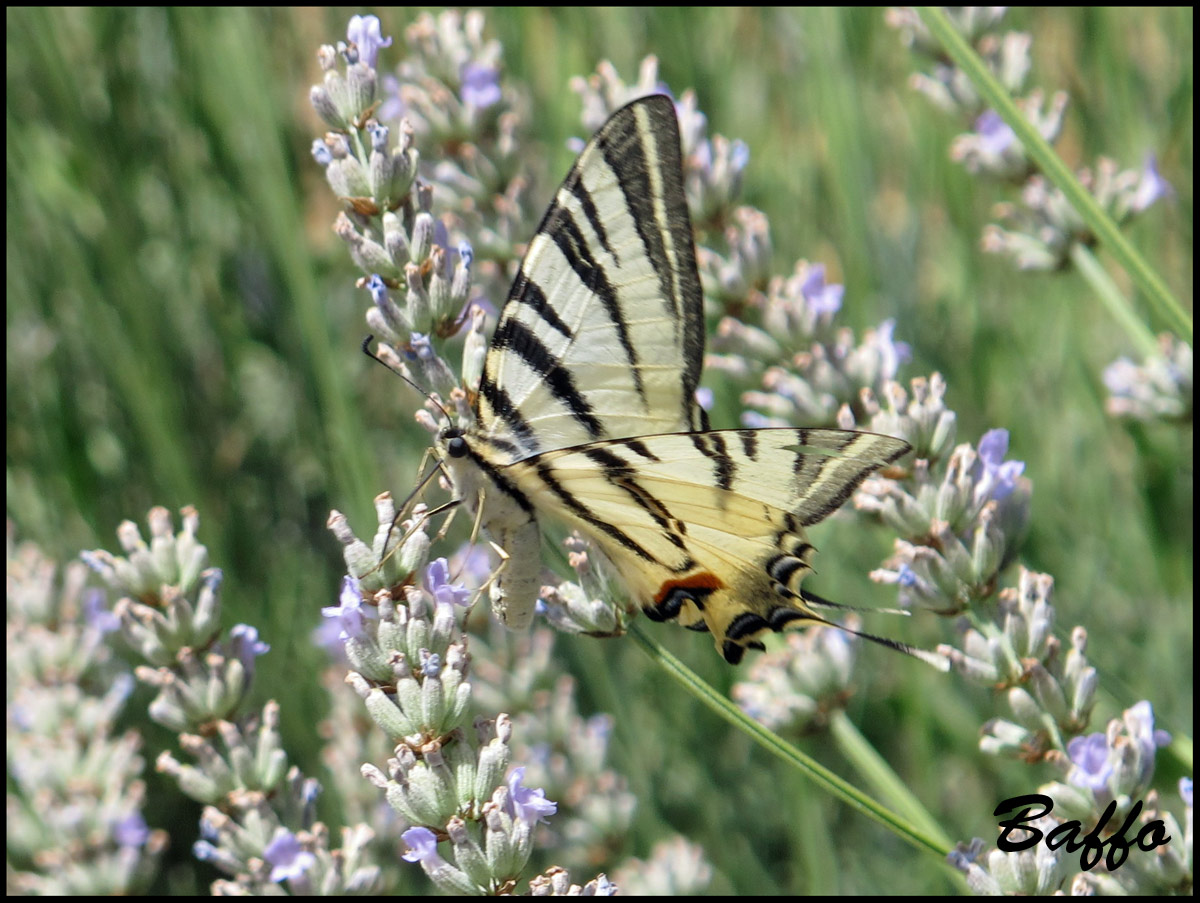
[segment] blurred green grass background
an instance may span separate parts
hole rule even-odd
[[[425,444],[408,390],[359,354],[366,297],[351,287],[356,274],[329,226],[337,209],[308,150],[320,127],[306,97],[319,76],[314,48],[344,36],[347,12],[324,10],[9,9],[7,13],[7,512],[18,534],[65,560],[86,548],[115,548],[114,527],[156,505],[196,504],[213,561],[224,569],[228,620],[254,623],[274,648],[260,663],[259,694],[283,697],[285,741],[306,772],[321,777],[315,724],[325,702],[315,677],[325,662],[308,637],[337,590],[341,553],[323,525],[330,508],[342,509],[361,532],[372,524],[371,498],[385,487],[406,495]],[[582,132],[568,79],[610,58],[628,80],[648,52],[675,93],[693,86],[713,132],[744,139],[752,151],[743,200],[770,214],[777,272],[789,272],[796,257],[823,261],[847,287],[844,321],[860,329],[892,315],[915,356],[901,376],[945,373],[963,442],[1003,425],[1035,486],[1032,526],[1021,560],[1056,577],[1060,635],[1083,623],[1104,690],[1093,728],[1140,698],[1152,700],[1161,726],[1186,739],[1192,735],[1192,443],[1190,427],[1124,425],[1104,415],[1103,367],[1133,349],[1075,274],[1022,274],[978,249],[991,206],[1013,191],[977,181],[948,161],[947,146],[960,127],[906,86],[917,65],[877,9],[554,9],[489,11],[488,32],[503,41],[506,76],[529,86],[536,136],[548,156],[544,200],[572,159],[564,140]],[[940,892],[955,888],[942,869],[872,823],[839,807],[662,681],[630,643],[562,639],[560,650],[580,679],[583,702],[616,715],[613,763],[640,798],[638,819],[620,855],[647,856],[655,839],[679,831],[707,849],[720,893]],[[1133,167],[1152,149],[1178,195],[1138,220],[1129,235],[1190,309],[1192,278],[1192,13],[1190,9],[1047,9],[1010,12],[1008,25],[1034,34],[1034,84],[1071,92],[1067,129],[1056,149],[1074,166],[1107,154]],[[1052,776],[978,755],[978,725],[1004,710],[1003,701],[882,650],[865,649],[851,715],[953,837],[994,839],[992,807]],[[864,576],[887,552],[886,538],[838,521],[817,534],[823,585],[834,598],[883,605],[892,600]],[[659,627],[657,635],[713,683],[726,688],[737,674],[714,656],[708,639]],[[930,616],[881,629],[930,647],[950,630]],[[196,829],[194,811],[163,807],[176,852],[184,862]],[[397,37],[380,68],[399,60],[411,11],[382,13],[384,32]],[[1173,781],[1192,767],[1164,758],[1157,783],[1174,800]],[[816,758],[854,779],[824,738],[806,744]],[[723,412],[713,425],[734,426],[737,412]],[[323,814],[337,825],[335,799]]]

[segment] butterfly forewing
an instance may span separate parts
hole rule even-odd
[[[698,428],[693,398],[702,365],[704,337],[701,294],[682,179],[679,138],[673,103],[663,95],[637,101],[614,114],[584,149],[560,189],[531,242],[496,329],[479,390],[477,431],[510,461],[545,451],[599,440]]]
[[[869,473],[907,452],[908,444],[890,437],[845,431],[792,429],[707,431],[694,397],[705,349],[702,298],[684,189],[679,135],[673,102],[663,95],[637,100],[614,113],[581,152],[532,239],[497,325],[474,404],[475,423],[465,430],[445,430],[440,443],[457,496],[480,514],[481,525],[506,555],[490,589],[494,610],[509,627],[522,628],[531,621],[541,581],[538,515],[544,513],[588,536],[611,562],[648,616],[711,632],[723,657],[736,663],[747,648],[762,648],[758,635],[804,619],[818,619],[798,592],[813,551],[803,531],[840,506]]]

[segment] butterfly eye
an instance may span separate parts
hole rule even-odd
[[[452,457],[457,458],[461,458],[466,456],[468,451],[468,445],[464,437],[459,435],[449,437],[446,446],[448,454]]]

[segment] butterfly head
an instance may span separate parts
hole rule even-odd
[[[450,426],[443,429],[438,436],[438,444],[445,450],[447,457],[458,459],[465,458],[470,450],[462,428]]]
[[[435,446],[441,461],[441,468],[451,482],[456,499],[466,502],[469,510],[475,510],[476,501],[486,482],[483,478],[464,428],[452,424],[442,428],[436,435]]]

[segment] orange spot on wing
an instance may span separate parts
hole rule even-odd
[[[714,591],[725,588],[725,584],[715,575],[709,572],[701,572],[676,580],[670,580],[663,583],[653,598],[656,605],[660,604],[671,595],[674,590],[679,589],[690,591],[700,590],[704,596]]]

